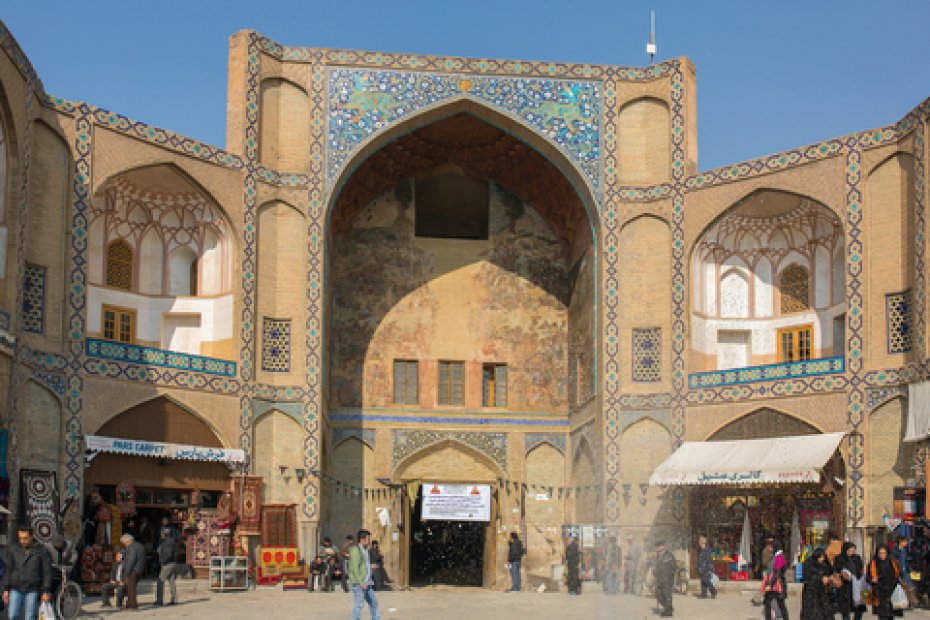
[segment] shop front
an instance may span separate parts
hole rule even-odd
[[[715,560],[715,571],[722,580],[759,578],[762,554],[767,539],[771,538],[783,547],[791,560],[796,561],[804,556],[806,550],[825,545],[830,533],[843,534],[842,461],[837,450],[844,433],[729,441],[687,442],[658,467],[650,478],[650,484],[688,487],[689,522],[691,549],[696,549],[699,536],[706,536]],[[691,576],[696,579],[696,554],[691,553]]]

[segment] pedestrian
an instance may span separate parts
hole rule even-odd
[[[619,545],[616,537],[610,537],[606,546],[603,559],[603,568],[602,589],[606,594],[615,595],[619,593],[620,589],[620,580],[622,564]]]
[[[171,592],[171,598],[169,604],[173,605],[177,603],[177,586],[176,588],[178,544],[171,531],[166,530],[162,530],[162,538],[160,543],[157,548],[157,552],[160,568],[156,589],[156,605],[160,606],[164,604],[164,584],[167,579]]]
[[[566,581],[569,594],[577,595],[581,595],[580,560],[580,552],[577,537],[571,536],[565,553],[566,571]]]
[[[910,577],[910,573],[911,567],[909,543],[908,538],[903,535],[899,535],[896,540],[895,547],[890,550],[891,557],[897,562],[904,587],[908,590],[909,596],[914,587],[913,582]]]
[[[329,537],[324,537],[318,550],[319,555],[323,556],[324,560],[328,561],[329,557],[337,555],[337,550],[335,546]]]
[[[360,620],[361,610],[364,603],[368,604],[372,620],[380,620],[378,602],[372,587],[373,586],[372,573],[369,550],[370,532],[363,529],[358,532],[358,542],[349,549],[348,573],[348,580],[351,586],[354,601],[353,612],[353,620]]]
[[[8,620],[35,620],[38,614],[39,600],[44,603],[51,601],[52,574],[50,557],[44,545],[37,543],[30,528],[26,526],[20,526],[17,530],[17,543],[7,548],[5,557],[6,569],[3,581],[3,602],[7,607]]]
[[[758,578],[763,578],[766,569],[770,565],[775,553],[774,545],[775,545],[774,537],[770,536],[766,536],[765,543],[761,553],[759,563],[756,570]]]
[[[775,553],[770,564],[765,570],[763,582],[763,596],[764,616],[765,620],[772,620],[772,604],[777,605],[781,619],[788,620],[788,612],[786,602],[786,598],[788,590],[786,577],[787,561],[779,543],[772,546]]]
[[[340,549],[340,553],[342,566],[342,587],[344,592],[349,592],[348,573],[348,566],[350,550],[355,545],[355,541],[353,535],[347,535],[345,541]]]
[[[856,552],[856,545],[850,542],[845,542],[840,554],[835,561],[835,569],[842,579],[842,586],[836,591],[837,609],[843,620],[860,620],[867,608],[861,601],[857,605],[853,595],[853,582],[861,579],[863,574],[863,560]]]
[[[874,615],[878,616],[880,620],[888,620],[894,617],[900,617],[904,615],[903,610],[895,609],[891,601],[892,595],[896,587],[901,583],[902,573],[897,561],[891,555],[886,545],[880,545],[877,550],[868,568],[868,580],[871,585],[871,601]]]
[[[522,590],[521,577],[521,569],[522,559],[526,552],[522,542],[519,536],[516,532],[511,532],[508,544],[508,554],[507,561],[509,565],[511,576],[511,587],[510,592],[518,592]]]
[[[314,560],[310,565],[310,573],[308,581],[308,591],[328,591],[328,567],[322,555],[317,555]]]
[[[634,539],[633,533],[627,534],[627,553],[625,557],[624,588],[624,593],[634,593],[637,572],[642,558],[642,544]]]
[[[706,537],[700,536],[698,540],[699,551],[698,553],[697,568],[701,586],[701,590],[699,598],[707,598],[709,591],[711,598],[716,598],[717,592],[713,579],[715,575],[712,555],[712,551],[708,546]]]
[[[110,600],[110,596],[115,594],[116,608],[121,610],[125,594],[125,583],[123,579],[123,553],[117,552],[115,556],[115,560],[111,568],[109,578],[107,582],[101,584],[101,591],[102,607],[108,608],[111,607]]]
[[[832,620],[833,616],[830,606],[831,570],[830,565],[826,562],[826,558],[823,548],[817,548],[805,563],[803,569],[803,583],[800,620]]]
[[[138,611],[137,588],[138,582],[145,569],[145,551],[143,546],[130,534],[124,534],[120,537],[120,541],[124,547],[123,556],[127,603],[125,609],[129,611]]]
[[[378,541],[372,541],[370,547],[369,552],[371,563],[375,591],[381,591],[385,589],[386,575],[386,571],[384,567],[384,557],[380,549]]]
[[[677,562],[673,554],[666,546],[664,541],[660,540],[656,542],[655,589],[656,596],[660,609],[660,617],[672,617],[674,612],[673,605],[673,594],[675,575],[677,568]]]

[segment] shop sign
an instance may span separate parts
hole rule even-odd
[[[491,492],[491,485],[473,484],[458,484],[424,483],[421,490],[422,503],[421,520],[478,521],[490,522]]]
[[[139,456],[211,462],[244,462],[244,452],[240,449],[230,449],[165,443],[152,441],[145,441],[88,435],[86,439],[87,450],[94,452],[103,452]]]

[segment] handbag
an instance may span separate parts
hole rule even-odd
[[[909,603],[908,598],[901,584],[897,584],[891,596],[891,603],[894,610],[902,610],[907,608]]]
[[[39,608],[38,615],[38,620],[55,620],[56,616],[53,608],[50,602],[42,602]]]

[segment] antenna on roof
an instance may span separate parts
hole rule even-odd
[[[646,45],[646,51],[650,58],[650,64],[651,66],[654,62],[655,55],[657,51],[657,47],[655,41],[655,10],[651,11],[650,36],[649,41]]]

